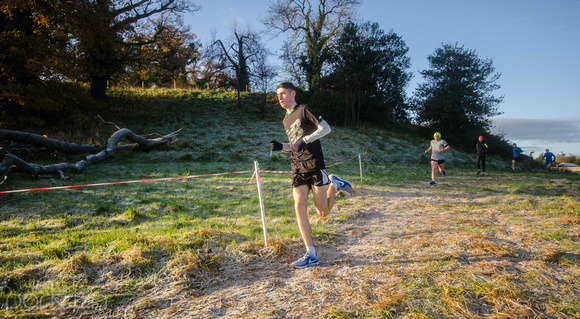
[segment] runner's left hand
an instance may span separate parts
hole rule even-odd
[[[303,149],[306,144],[303,139],[301,139],[294,143],[293,147],[293,151],[295,152],[299,152]]]

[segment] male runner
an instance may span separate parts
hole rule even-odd
[[[488,146],[487,145],[484,141],[484,136],[479,136],[478,141],[476,145],[477,153],[477,175],[481,175],[479,174],[485,175],[486,154]]]
[[[512,160],[512,171],[515,172],[515,163],[517,162],[518,164],[522,170],[523,172],[524,168],[523,165],[521,163],[521,159],[520,155],[523,151],[521,148],[517,147],[516,143],[513,143],[512,148],[513,157]]]
[[[332,131],[327,122],[315,111],[307,105],[297,105],[296,100],[296,89],[292,83],[285,82],[278,85],[276,92],[280,104],[286,111],[283,124],[290,143],[280,143],[276,141],[271,141],[271,150],[277,151],[284,150],[292,150],[291,160],[293,195],[297,220],[303,242],[306,247],[306,254],[300,259],[293,263],[296,268],[303,268],[319,264],[319,258],[314,246],[309,219],[307,213],[307,203],[309,192],[312,191],[315,206],[319,216],[325,217],[329,214],[335,199],[335,191],[344,190],[349,193],[353,192],[351,184],[335,175],[328,176],[325,170],[325,164],[321,144],[319,139]]]
[[[549,171],[547,172],[551,172],[551,167],[552,163],[556,160],[556,156],[547,149],[546,149],[544,154],[543,155],[544,161],[545,159],[546,169]]]

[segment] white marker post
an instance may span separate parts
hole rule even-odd
[[[359,162],[360,178],[361,184],[363,181],[362,168],[362,164],[361,157],[360,153],[358,154]]]
[[[261,181],[259,168],[258,161],[254,161],[255,167],[255,171],[254,173],[256,177],[256,178],[259,200],[261,215],[263,231],[265,248],[266,246],[267,248],[268,244],[267,233],[265,217],[264,206],[261,189]]]

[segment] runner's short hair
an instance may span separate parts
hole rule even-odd
[[[282,88],[285,89],[289,89],[295,91],[297,91],[296,87],[290,82],[283,82],[279,84],[276,89]]]

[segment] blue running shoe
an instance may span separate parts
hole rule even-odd
[[[295,267],[300,269],[319,264],[319,260],[318,255],[317,253],[316,256],[312,256],[308,253],[306,253],[302,258],[298,260],[293,263]]]
[[[431,181],[430,184],[430,185],[434,185],[437,183],[435,181]]]
[[[349,193],[353,193],[353,188],[351,184],[345,180],[344,180],[333,174],[331,174],[330,177],[331,181],[335,187],[337,191],[342,190],[344,190]]]
[[[443,170],[442,174],[444,175],[442,176],[446,176],[446,170]]]

